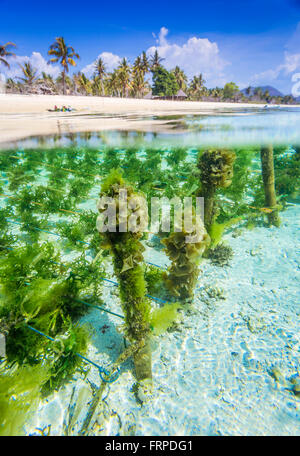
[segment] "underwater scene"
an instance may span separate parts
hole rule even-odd
[[[241,116],[225,110],[216,115],[171,116],[152,120],[165,123],[165,131],[117,131],[77,133],[26,139],[0,148],[0,436],[157,436],[300,435],[300,307],[299,303],[300,259],[300,193],[300,111],[293,107],[286,111],[274,109],[266,111],[245,110]]]

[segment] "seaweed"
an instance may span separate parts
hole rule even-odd
[[[199,272],[198,263],[210,240],[205,228],[201,220],[197,219],[197,226],[194,219],[194,227],[192,232],[187,232],[183,227],[180,231],[176,230],[161,242],[165,245],[165,250],[167,255],[171,261],[171,265],[168,269],[168,273],[164,273],[163,276],[167,287],[173,296],[185,304],[192,303],[194,293],[194,289],[198,278]],[[193,242],[188,242],[189,237],[193,237]]]
[[[77,370],[82,373],[86,373],[82,365],[82,361],[78,354],[82,355],[86,354],[89,340],[89,331],[86,326],[70,325],[70,328],[63,334],[56,337],[54,341],[48,344],[48,350],[46,346],[46,354],[48,363],[51,359],[47,381],[42,385],[41,392],[44,396],[49,394],[54,390],[58,390],[64,383],[71,380],[76,369]]]
[[[204,198],[204,224],[209,234],[210,230],[210,227],[215,220],[219,213],[216,201],[216,190],[219,188],[226,188],[230,186],[233,178],[233,167],[236,157],[235,153],[231,151],[223,149],[217,150],[211,149],[203,152],[199,156],[197,165],[200,171],[200,177],[201,185],[198,194]]]
[[[153,296],[157,296],[162,293],[164,286],[164,282],[163,277],[164,273],[163,270],[151,265],[147,265],[145,271],[145,278],[147,286],[147,290],[149,294]]]
[[[48,375],[48,369],[44,366],[39,365],[34,367],[25,366],[21,368],[14,367],[10,369],[3,367],[0,368],[0,412],[1,419],[0,428],[0,436],[14,436],[25,435],[24,426],[30,414],[36,411],[41,398],[40,393],[40,387],[47,381]]]
[[[0,330],[6,337],[6,359],[9,364],[17,363],[19,365],[36,365],[45,361],[51,372],[51,382],[46,385],[55,387],[64,380],[69,379],[71,374],[79,367],[79,360],[75,352],[84,353],[86,349],[88,339],[86,330],[74,326],[74,322],[87,311],[88,307],[77,299],[79,293],[87,287],[87,282],[59,264],[59,256],[50,242],[42,245],[36,244],[11,250],[0,262],[1,284],[0,317]],[[62,358],[53,357],[47,339],[29,330],[28,323],[36,329],[53,338],[62,337],[66,342],[66,350],[61,353]]]
[[[122,232],[120,228],[120,223],[124,224],[124,217],[118,211],[116,221],[115,232],[111,231],[102,232],[103,242],[103,247],[108,248],[112,254],[115,274],[118,279],[122,306],[125,317],[125,333],[130,342],[141,347],[134,355],[135,368],[137,380],[142,384],[147,384],[152,381],[151,354],[149,343],[150,329],[150,304],[148,300],[145,296],[146,290],[146,284],[144,276],[143,254],[144,248],[140,241],[143,232],[137,226],[135,230]],[[140,220],[146,210],[140,199],[140,195],[135,192],[131,186],[125,183],[120,170],[112,170],[102,184],[98,207],[100,214],[104,212],[104,208],[101,202],[101,197],[111,197],[118,208],[120,199],[126,190],[126,202],[128,207],[128,201],[135,204],[140,212]],[[126,225],[135,212],[129,208],[125,219]],[[100,224],[103,222],[101,215],[99,220]]]
[[[268,221],[269,225],[273,225],[278,227],[280,224],[280,219],[278,213],[278,208],[275,190],[275,177],[274,168],[273,147],[270,145],[261,148],[261,155],[262,177],[264,186],[265,198],[265,203],[266,207],[271,210],[267,214]]]
[[[277,147],[274,148],[274,155],[275,183],[275,187],[277,194],[286,198],[291,197],[297,197],[299,193],[300,171],[300,151],[299,147],[295,146],[294,149],[281,148]]]
[[[153,310],[150,316],[150,326],[154,335],[157,336],[162,334],[168,330],[173,325],[179,321],[180,317],[179,310],[181,307],[177,301],[173,303],[165,304],[161,307]]]
[[[230,263],[229,262],[233,256],[233,251],[231,247],[230,246],[223,243],[219,243],[215,248],[210,248],[207,252],[207,258],[209,258],[214,265],[221,266],[221,267],[226,266]]]

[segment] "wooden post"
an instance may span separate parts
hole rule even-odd
[[[277,203],[275,189],[274,159],[273,156],[273,149],[272,145],[268,145],[261,148],[261,157],[262,175],[264,187],[265,197],[265,206],[273,210],[271,213],[267,214],[268,218],[269,225],[273,225],[278,227],[280,224],[280,219],[278,213]]]

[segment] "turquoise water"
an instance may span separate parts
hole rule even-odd
[[[116,132],[29,139],[14,145],[14,149],[1,152],[1,190],[0,209],[9,209],[9,213],[1,213],[2,232],[16,236],[5,246],[14,250],[37,242],[42,246],[47,240],[61,256],[59,262],[70,265],[68,270],[54,270],[64,277],[76,267],[76,262],[83,254],[89,264],[95,260],[106,275],[96,299],[98,305],[120,316],[123,311],[111,254],[100,250],[95,224],[84,232],[84,228],[97,214],[96,203],[103,180],[112,167],[120,167],[128,180],[140,191],[153,196],[189,195],[194,193],[199,179],[197,164],[199,152],[209,146],[232,147],[237,155],[231,187],[218,190],[219,224],[240,217],[238,221],[224,231],[222,242],[231,248],[233,256],[228,262],[220,265],[207,258],[202,259],[192,305],[179,313],[175,325],[151,340],[153,391],[142,404],[134,389],[136,382],[132,357],[121,364],[119,378],[107,387],[88,429],[88,435],[300,435],[299,362],[300,337],[299,308],[300,254],[299,163],[299,111],[292,109],[260,112],[245,111],[234,116],[229,112],[214,116],[189,116],[166,120],[172,124],[165,133]],[[25,435],[78,435],[88,412],[90,402],[101,381],[96,367],[83,362],[84,372],[75,369],[70,379],[45,397],[37,395],[32,407],[17,410],[21,425],[10,432]],[[84,312],[77,322],[80,326],[88,324],[91,337],[85,357],[108,370],[124,350],[124,332],[121,318],[94,308]],[[277,197],[280,204],[281,227],[268,226],[261,178],[260,145],[271,142],[274,146],[274,155]],[[150,233],[142,239],[145,265],[154,264],[164,271],[171,265],[158,236]],[[1,375],[10,376],[14,399],[29,394],[13,379],[9,363],[3,361]],[[0,311],[9,305],[7,295],[19,305],[18,293],[28,295],[24,284],[19,284],[15,294],[5,295],[5,289],[1,289]],[[159,308],[162,300],[172,301],[172,296],[157,288],[150,299],[152,309]],[[1,248],[0,270],[4,271],[9,258],[9,250]],[[86,284],[80,297],[93,304],[91,286]],[[7,397],[3,397],[0,378],[0,410],[6,413]],[[26,279],[33,287],[36,279],[34,265],[30,265],[30,273]],[[90,211],[84,224],[78,225],[82,211]],[[53,354],[48,354],[40,366],[53,361]],[[7,423],[1,422],[0,433],[8,433]],[[46,274],[46,263],[39,270],[39,274]],[[38,325],[31,316],[30,325]],[[76,231],[71,232],[63,222]],[[175,126],[179,133],[170,131]],[[35,256],[33,263],[41,261]]]

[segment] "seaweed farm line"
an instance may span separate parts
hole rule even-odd
[[[300,435],[299,310],[299,203],[300,147],[296,142],[283,145],[248,145],[225,148],[168,145],[146,142],[109,146],[109,138],[97,144],[93,141],[76,144],[74,138],[67,146],[33,147],[0,150],[0,333],[5,341],[5,356],[0,359],[0,408],[3,412],[0,435]],[[185,229],[175,232],[176,214],[171,211],[171,229],[155,233],[138,230],[122,233],[118,199],[125,188],[127,205],[126,222],[133,217],[143,219],[151,198],[204,197],[204,215],[201,224],[195,219],[194,243],[187,243]],[[101,197],[115,204],[116,230],[99,233],[96,222],[105,209],[96,203]],[[194,129],[198,119],[185,119]]]

